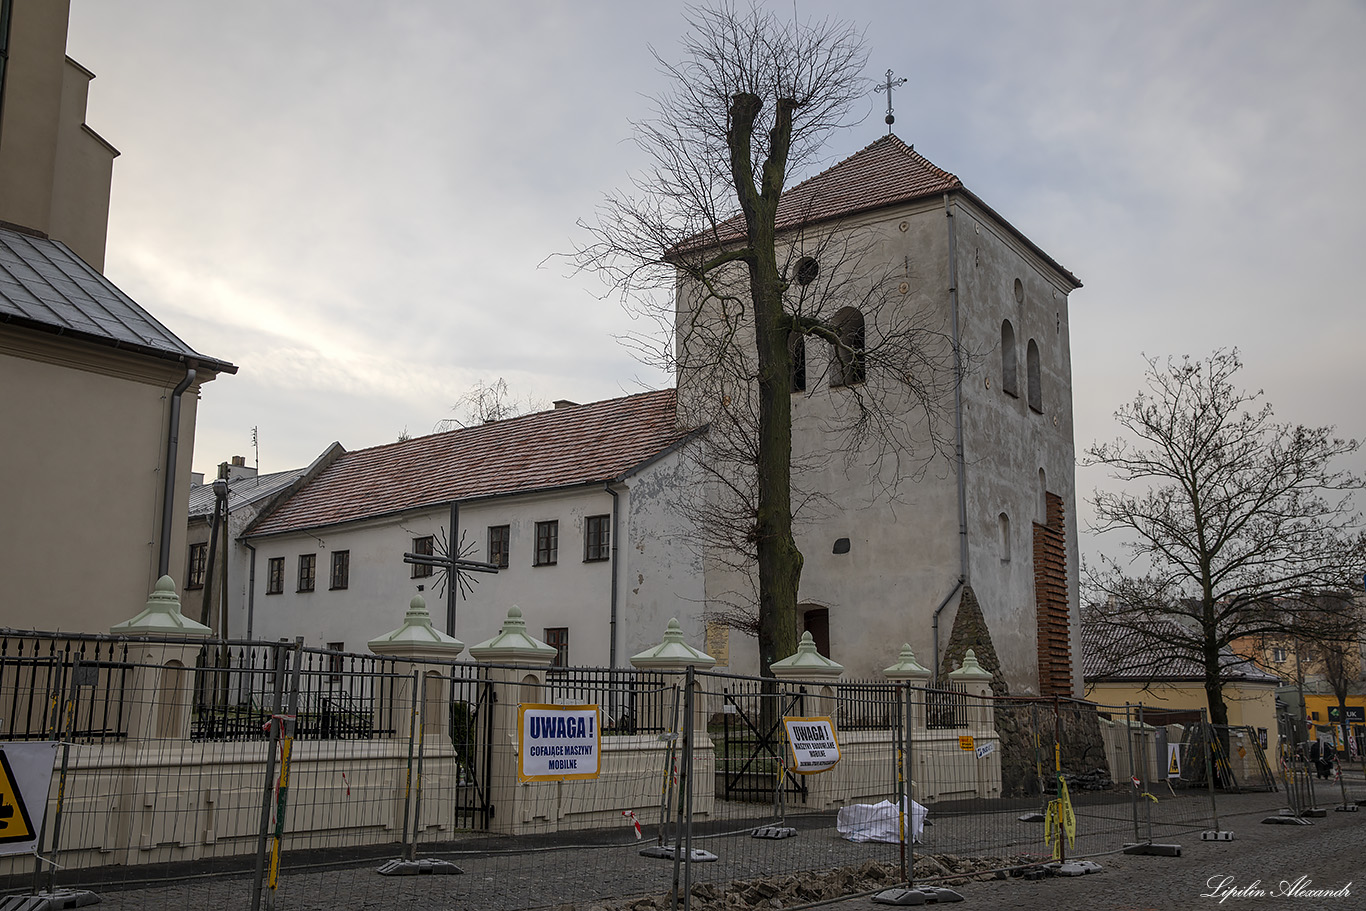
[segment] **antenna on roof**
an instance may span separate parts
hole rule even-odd
[[[259,475],[259,451],[258,426],[253,426],[252,431],[252,443],[255,454],[255,467]]]
[[[906,83],[909,80],[905,78],[893,79],[893,71],[889,68],[885,74],[885,83],[875,87],[875,91],[879,92],[886,91],[887,95],[887,113],[885,117],[885,122],[888,127],[888,135],[892,134],[892,126],[895,122],[894,111],[892,104],[892,89]]]

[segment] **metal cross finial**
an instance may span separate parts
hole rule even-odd
[[[907,78],[893,79],[893,72],[890,68],[885,73],[886,82],[875,87],[875,91],[879,92],[886,91],[887,95],[887,112],[885,121],[888,126],[888,133],[891,134],[891,127],[895,120],[893,113],[892,98],[892,89],[908,82]]]

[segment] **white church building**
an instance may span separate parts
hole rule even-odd
[[[792,406],[794,454],[822,508],[797,510],[796,541],[804,555],[798,621],[851,676],[870,676],[891,663],[905,641],[925,665],[940,670],[965,590],[972,593],[992,643],[1002,679],[1015,694],[1080,694],[1078,559],[1068,296],[1081,282],[964,185],[890,134],[784,194],[777,218],[781,243],[790,245],[790,262],[827,255],[840,237],[857,236],[863,260],[881,266],[883,287],[866,289],[893,304],[857,318],[859,344],[875,345],[886,325],[912,313],[954,338],[965,356],[935,380],[948,389],[939,423],[945,444],[909,472],[884,448],[832,456],[826,431],[862,378],[830,366],[828,347],[808,340]],[[266,638],[304,634],[310,643],[352,650],[397,625],[412,593],[422,588],[434,618],[467,644],[491,637],[513,603],[523,608],[531,632],[561,650],[561,662],[623,666],[629,656],[655,643],[669,617],[679,617],[687,635],[736,673],[757,670],[755,642],[714,621],[732,593],[745,587],[723,561],[700,556],[691,513],[678,505],[702,493],[693,455],[707,456],[707,424],[724,398],[680,372],[679,388],[572,406],[344,454],[302,489],[263,514],[243,536],[257,551],[255,630]],[[453,527],[459,557],[498,565],[498,574],[468,574],[471,584],[451,601],[428,567],[405,562],[404,553],[446,553]],[[679,313],[688,313],[690,288],[679,290]]]

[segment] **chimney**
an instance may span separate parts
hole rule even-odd
[[[239,479],[256,477],[258,473],[256,468],[245,466],[245,456],[233,456],[229,462],[220,463],[217,477],[231,481]]]
[[[580,403],[575,402],[563,399],[553,401],[554,409],[558,410],[563,408],[574,407],[578,406]]]

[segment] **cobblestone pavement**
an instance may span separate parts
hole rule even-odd
[[[1181,857],[1113,854],[1091,858],[1103,867],[1101,872],[1080,877],[1057,877],[1031,882],[1018,879],[971,883],[955,887],[971,906],[1032,911],[1170,911],[1205,908],[1277,909],[1304,908],[1362,911],[1366,908],[1366,809],[1352,813],[1328,811],[1325,817],[1312,820],[1313,826],[1263,825],[1264,812],[1247,812],[1221,817],[1221,828],[1235,834],[1232,842],[1202,842],[1197,832],[1169,839],[1182,847]],[[1283,894],[1282,883],[1295,884],[1303,878],[1310,889],[1344,889],[1351,894],[1338,897],[1294,897]],[[864,911],[891,907],[864,899],[840,906]],[[1233,891],[1252,887],[1244,898]],[[1219,903],[1220,890],[1231,893]]]
[[[1019,911],[1180,911],[1205,907],[1272,909],[1304,907],[1366,911],[1366,809],[1353,813],[1329,811],[1310,826],[1268,825],[1260,821],[1283,803],[1280,795],[1267,793],[1219,797],[1221,828],[1236,834],[1232,842],[1201,842],[1198,830],[1154,831],[1154,841],[1180,844],[1181,857],[1105,854],[1127,838],[1112,830],[1078,839],[1076,849],[1104,867],[1098,874],[1029,881],[1019,878],[952,884],[968,901],[961,907],[1010,908]],[[375,874],[376,862],[285,872],[275,906],[283,911],[404,911],[420,909],[517,909],[544,907],[590,911],[607,902],[629,908],[624,895],[662,895],[671,879],[671,863],[638,857],[635,844],[606,848],[538,851],[525,839],[506,845],[516,853],[451,857],[466,870],[463,876],[383,877]],[[250,877],[194,878],[152,888],[102,891],[102,910],[250,908]],[[897,846],[849,843],[826,830],[812,830],[778,844],[805,863],[788,869],[823,869],[875,859],[895,864]],[[696,881],[716,883],[782,873],[748,838],[704,843],[723,857],[719,863],[695,866]],[[1294,883],[1304,878],[1310,888],[1345,889],[1350,894],[1333,898],[1295,898],[1281,895],[1281,882]],[[827,907],[865,911],[892,907],[861,897]],[[1246,887],[1262,890],[1263,895],[1229,896],[1220,904],[1215,892]]]

